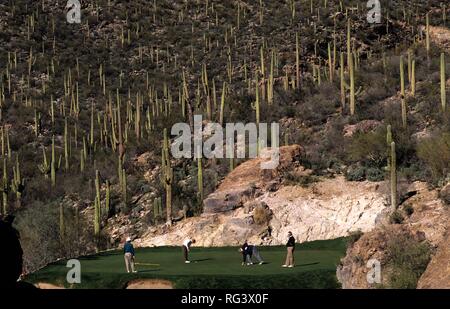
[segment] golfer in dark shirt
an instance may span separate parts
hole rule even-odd
[[[283,267],[287,267],[291,268],[294,267],[294,258],[295,242],[295,238],[293,237],[292,232],[289,231],[288,234],[288,240],[286,244],[287,250],[287,254],[285,264],[281,266]]]
[[[241,253],[242,253],[243,259],[242,265],[252,265],[253,263],[252,258],[254,257],[261,266],[264,263],[262,258],[259,253],[257,247],[253,245],[249,245],[246,241],[242,246],[240,249]]]
[[[129,237],[128,237],[124,246],[124,258],[127,272],[129,273],[131,272],[135,273],[138,271],[135,271],[134,263],[135,253],[134,248],[131,242],[131,238]]]

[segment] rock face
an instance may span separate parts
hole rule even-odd
[[[204,213],[207,214],[225,212],[241,207],[247,201],[253,199],[259,195],[271,185],[275,185],[280,181],[280,177],[285,169],[292,168],[296,163],[301,153],[301,147],[297,145],[280,147],[279,165],[275,169],[265,170],[260,168],[262,164],[270,159],[258,158],[244,162],[227,176],[216,191],[209,196],[204,201]],[[268,158],[271,153],[266,153]]]
[[[277,243],[282,242],[288,231],[292,231],[297,240],[301,242],[323,239],[329,239],[346,236],[351,232],[359,230],[366,232],[374,228],[387,211],[385,196],[382,194],[379,183],[361,182],[348,182],[342,176],[332,179],[326,179],[312,185],[308,188],[293,186],[284,187],[272,194],[266,194],[262,199],[273,211],[274,217],[270,223],[273,230],[272,235]]]
[[[349,124],[344,127],[343,133],[345,137],[351,137],[357,133],[365,133],[370,132],[375,130],[381,126],[381,122],[374,120],[364,120],[356,124],[352,125]]]
[[[450,289],[450,235],[449,232],[441,243],[440,243],[436,253],[431,260],[425,272],[420,279],[418,283],[418,288],[423,289]]]
[[[189,218],[163,230],[151,228],[139,239],[135,240],[136,244],[142,246],[180,245],[186,236],[195,238],[200,246],[240,245],[246,239],[253,243],[276,245],[284,243],[288,231],[292,231],[298,242],[335,238],[348,235],[352,231],[360,230],[365,232],[373,229],[386,212],[386,198],[381,189],[384,183],[356,182],[348,182],[342,177],[331,179],[324,179],[305,188],[298,186],[287,186],[282,184],[282,176],[289,171],[303,170],[298,160],[302,150],[300,146],[295,145],[280,148],[280,163],[275,170],[260,170],[260,164],[263,159],[253,159],[242,164],[226,177],[217,190],[205,199],[204,213],[198,218]],[[265,208],[270,216],[265,220],[255,220],[255,210],[259,208]]]
[[[449,260],[450,250],[448,232],[450,221],[449,208],[439,199],[437,190],[429,190],[424,182],[415,182],[408,188],[408,192],[415,192],[415,194],[404,202],[400,209],[407,205],[413,208],[413,212],[401,225],[389,225],[381,226],[372,231],[365,234],[348,249],[346,254],[337,270],[337,276],[343,288],[373,288],[374,286],[368,283],[366,276],[370,269],[366,265],[370,259],[378,259],[383,267],[387,260],[387,242],[392,235],[399,237],[404,236],[411,237],[418,242],[426,241],[437,249],[427,269],[419,281],[418,288],[448,288],[450,283],[450,269]],[[385,283],[386,277],[382,277],[382,282]],[[384,274],[390,270],[385,268]]]

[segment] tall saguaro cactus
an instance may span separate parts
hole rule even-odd
[[[203,202],[204,197],[203,190],[203,176],[202,159],[200,155],[199,154],[198,161],[198,187],[199,193],[198,191],[199,204],[202,204]]]
[[[8,184],[8,178],[7,167],[6,158],[4,158],[3,161],[3,175],[2,192],[3,206],[3,215],[6,215],[8,211],[8,189],[9,191]]]
[[[395,211],[397,207],[397,181],[396,160],[396,146],[395,142],[391,142],[391,147],[390,172],[391,202],[391,207],[392,211]]]
[[[400,96],[401,94],[401,104],[402,122],[403,128],[407,128],[407,110],[405,94],[405,86],[404,67],[404,63],[403,56],[401,56],[400,59],[400,75],[401,91]]]
[[[429,17],[429,13],[427,13],[426,16],[426,30],[425,28],[426,34],[426,48],[427,56],[429,56],[430,48],[430,30]]]
[[[100,206],[101,208],[100,199],[100,185],[99,172],[100,171],[96,170],[96,174],[95,185],[96,195],[94,203],[94,237],[98,237],[100,233],[100,227],[101,213]]]
[[[52,136],[52,140],[51,159],[51,183],[53,187],[56,186],[56,164],[55,145],[55,138],[56,137]]]
[[[299,37],[297,32],[296,35],[296,88],[299,89],[300,87],[300,54]]]
[[[353,59],[353,57],[350,57],[349,60],[350,80],[350,114],[353,116],[355,113],[355,81]]]
[[[387,169],[389,172],[390,168],[390,163],[391,159],[390,157],[391,149],[391,144],[393,140],[392,135],[392,126],[389,124],[387,127],[386,139],[387,149]]]
[[[23,178],[21,176],[20,166],[18,157],[16,157],[16,165],[13,169],[13,178],[11,186],[12,191],[16,194],[16,203],[17,207],[21,207],[21,198],[25,185]]]
[[[341,51],[340,53],[340,92],[341,104],[343,111],[345,108],[345,96],[346,98],[345,89],[345,85],[346,85],[345,81],[344,70],[344,55]]]
[[[167,129],[164,129],[164,137],[162,153],[162,158],[163,180],[166,191],[166,201],[167,219],[167,223],[171,225],[172,219],[172,194],[173,172],[173,168],[171,167],[171,163],[169,153],[169,142],[167,133]]]
[[[442,111],[445,112],[446,110],[446,75],[445,68],[446,70],[445,58],[445,54],[443,53],[441,53],[440,62],[440,73],[441,93],[441,101]]]

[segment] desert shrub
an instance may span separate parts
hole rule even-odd
[[[381,168],[386,164],[387,152],[386,135],[384,129],[381,129],[374,132],[364,133],[357,133],[352,139],[349,144],[347,148],[348,158],[353,162],[360,162],[366,166],[377,167]]]
[[[401,224],[404,220],[404,218],[400,211],[397,210],[393,212],[392,213],[389,218],[390,223],[393,224]]]
[[[78,256],[87,253],[94,248],[93,229],[74,209],[62,201],[56,201],[52,203],[44,204],[42,202],[36,201],[35,203],[27,205],[26,209],[18,213],[15,224],[21,236],[21,243],[24,253],[25,269],[28,271],[33,271],[54,261],[59,258],[64,257]],[[59,203],[63,203],[64,225],[64,233],[61,238],[59,226],[60,215],[59,208]]]
[[[450,133],[439,133],[435,135],[418,143],[417,148],[417,154],[420,159],[424,162],[431,175],[431,179],[435,184],[450,172]]]
[[[362,237],[363,233],[359,228],[358,230],[350,232],[348,238],[348,246],[351,246],[356,242]]]
[[[309,185],[318,181],[318,177],[317,177],[313,175],[303,175],[293,172],[289,172],[284,176],[284,181],[286,185],[299,185],[303,187],[308,187]]]
[[[388,241],[387,248],[388,264],[392,269],[388,281],[389,288],[415,289],[417,285],[418,280],[425,270],[429,262],[431,255],[431,248],[429,244],[425,242],[419,242],[409,235],[397,234]]]
[[[266,205],[257,205],[253,211],[253,217],[256,224],[261,225],[268,224],[272,217],[272,212],[268,206]]]
[[[345,178],[349,181],[361,181],[365,180],[365,174],[366,170],[365,167],[364,167],[360,165],[354,165],[356,166],[352,166],[346,170],[345,174]]]
[[[328,118],[331,114],[335,113],[336,107],[340,104],[337,98],[339,97],[337,93],[336,88],[331,84],[325,84],[320,88],[320,92],[312,96],[307,98],[304,103],[299,105],[297,108],[297,116],[308,124],[311,125],[319,125],[325,123]]]
[[[370,181],[376,182],[384,180],[385,176],[385,172],[381,169],[377,168],[367,168],[366,173],[366,179]]]

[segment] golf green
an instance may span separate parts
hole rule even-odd
[[[137,273],[131,274],[126,273],[123,254],[121,250],[104,252],[92,256],[80,257],[81,267],[81,284],[75,284],[69,285],[66,281],[66,275],[69,270],[66,266],[66,261],[60,261],[50,265],[28,276],[26,280],[33,283],[42,282],[73,288],[124,288],[128,282],[137,279],[166,279],[171,281],[176,288],[339,288],[335,275],[337,263],[345,255],[346,241],[345,237],[339,239],[309,242],[297,245],[295,253],[296,266],[292,268],[282,268],[286,252],[286,248],[281,246],[263,247],[257,247],[266,264],[261,265],[241,266],[242,256],[238,251],[238,247],[222,247],[206,248],[193,246],[190,255],[191,264],[184,264],[181,247],[137,248],[136,253]]]

